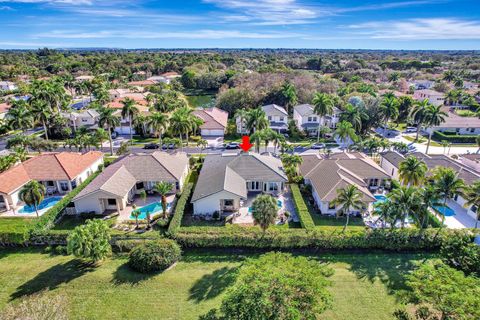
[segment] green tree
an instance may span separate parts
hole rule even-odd
[[[188,108],[181,108],[174,111],[170,119],[170,127],[174,133],[179,135],[181,146],[183,151],[183,142],[182,138],[183,134],[188,135],[191,129],[191,121],[190,117],[192,110]],[[188,136],[187,140],[188,142]]]
[[[451,168],[437,167],[433,173],[433,184],[438,193],[443,199],[443,207],[446,207],[448,198],[453,198],[453,196],[458,193],[461,193],[461,191],[464,186],[463,180],[459,178],[457,172]],[[446,215],[442,214],[442,227],[443,227]]]
[[[171,192],[172,192],[173,184],[168,182],[163,181],[158,183],[154,186],[154,191],[156,191],[161,196],[161,200],[163,216],[166,217],[167,215],[167,200],[166,195]]]
[[[420,206],[416,211],[412,212],[415,216],[421,229],[428,227],[429,222],[430,218],[430,210],[434,207],[441,206],[441,197],[438,193],[434,186],[430,185],[426,185],[425,187],[417,189],[419,193],[420,199]]]
[[[106,258],[111,252],[109,227],[106,221],[96,219],[87,220],[86,224],[78,226],[70,233],[67,239],[67,249],[68,253],[80,258],[88,260],[94,263],[98,262]]]
[[[360,108],[351,104],[346,104],[344,112],[341,113],[340,118],[341,121],[345,121],[351,123],[356,131],[360,131],[362,128],[362,113]]]
[[[278,209],[277,202],[271,195],[266,194],[264,195],[260,195],[256,197],[252,204],[252,214],[255,224],[259,225],[264,233],[269,226],[275,223],[275,219],[277,218]]]
[[[290,108],[297,104],[298,103],[298,99],[297,92],[295,87],[291,82],[287,81],[286,81],[282,87],[281,92],[286,102],[285,105],[286,110],[289,112]]]
[[[429,149],[433,132],[433,127],[438,126],[442,123],[445,122],[445,118],[448,116],[445,112],[441,110],[441,106],[428,105],[425,110],[425,124],[427,127],[431,129],[429,135],[426,151],[425,153],[428,154]]]
[[[149,125],[151,129],[158,133],[160,147],[162,144],[162,136],[163,134],[167,129],[169,125],[169,120],[168,115],[158,112],[153,112],[149,117],[148,121],[148,125]]]
[[[19,129],[23,131],[33,126],[33,118],[31,113],[28,108],[27,103],[23,100],[13,101],[11,108],[8,111],[5,118],[9,127],[16,129]]]
[[[241,268],[235,283],[226,293],[220,308],[221,315],[217,315],[215,309],[201,319],[243,320],[288,319],[316,319],[322,312],[331,307],[332,297],[326,288],[331,284],[327,278],[333,274],[333,270],[317,262],[301,256],[295,257],[287,253],[278,253],[273,252],[262,255],[259,259],[249,259]]]
[[[321,121],[319,121],[317,132],[317,143],[319,142],[320,138],[320,127],[325,124],[324,123],[324,118],[325,116],[333,114],[334,109],[334,105],[333,101],[329,95],[324,93],[317,92],[314,96],[312,102],[314,106],[314,112],[320,117]]]
[[[45,186],[37,181],[33,180],[23,186],[19,194],[19,198],[28,205],[34,207],[37,217],[39,217],[38,207],[40,203],[44,200],[44,195],[45,197],[46,190]]]
[[[446,70],[443,74],[443,80],[448,81],[446,82],[451,82],[455,79],[456,75],[455,75],[454,71],[450,70]]]
[[[416,136],[416,140],[417,142],[419,138],[419,134],[422,127],[425,124],[426,120],[426,110],[427,108],[430,104],[428,99],[424,99],[424,100],[416,102],[410,112],[409,117],[417,127]]]
[[[249,132],[250,135],[257,131],[257,130],[261,130],[267,128],[269,124],[265,113],[261,108],[254,108],[256,109],[251,109],[247,111],[246,118],[246,128]]]
[[[363,193],[358,189],[356,185],[349,185],[341,189],[337,189],[337,197],[332,201],[335,205],[340,207],[336,212],[346,216],[346,222],[342,232],[345,232],[349,222],[349,217],[352,210],[358,211],[362,211],[365,209],[366,205],[363,200]]]
[[[394,97],[391,98],[387,97],[383,99],[383,100],[380,107],[380,111],[381,111],[384,118],[385,124],[385,128],[389,127],[388,126],[388,122],[391,120],[396,120],[399,115],[399,104],[398,100]]]
[[[467,208],[475,206],[476,210],[476,217],[475,228],[477,228],[478,222],[480,219],[480,181],[476,181],[471,185],[465,187],[462,195],[465,199],[466,200],[465,207]]]
[[[413,156],[409,156],[399,164],[399,172],[400,180],[404,185],[411,186],[418,186],[422,184],[425,179],[426,172],[429,170],[425,162]]]
[[[108,133],[110,145],[110,155],[113,156],[113,147],[112,134],[112,130],[120,125],[120,119],[114,114],[115,110],[110,108],[101,108],[99,111],[100,116],[99,117],[99,123],[100,127],[106,128]]]
[[[129,123],[130,135],[130,144],[133,144],[133,125],[134,119],[139,112],[139,109],[136,107],[135,102],[133,99],[126,97],[128,98],[124,98],[121,102],[123,106],[121,112],[122,116],[124,119],[128,119]]]
[[[138,210],[136,205],[134,203],[132,206],[132,210],[131,215],[135,218],[136,228],[137,229],[139,228],[138,219],[138,218],[141,214],[140,210]]]
[[[408,218],[409,214],[418,210],[421,205],[421,200],[420,195],[417,188],[406,186],[401,186],[393,190],[388,196],[389,200],[393,202],[396,206],[401,220],[401,227],[404,228],[405,222]]]
[[[341,122],[337,124],[337,127],[334,133],[334,136],[341,141],[342,144],[347,144],[349,140],[353,141],[353,142],[357,141],[358,138],[356,132],[351,123],[345,121],[341,121]]]

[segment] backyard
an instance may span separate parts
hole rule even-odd
[[[10,302],[15,303],[21,296],[47,290],[49,294],[64,294],[67,298],[69,311],[72,319],[92,319],[101,317],[105,319],[136,319],[140,318],[159,319],[196,319],[210,309],[218,307],[225,290],[234,280],[234,272],[241,264],[245,257],[256,257],[250,254],[238,255],[231,255],[220,252],[212,253],[193,251],[185,253],[183,260],[169,270],[162,273],[148,276],[135,273],[128,268],[125,257],[115,257],[103,262],[97,269],[87,266],[69,256],[53,256],[43,253],[38,249],[29,248],[15,251],[6,250],[1,253],[0,266],[0,309]],[[395,293],[403,287],[403,275],[411,269],[415,261],[423,261],[431,256],[416,254],[353,254],[341,253],[310,257],[326,263],[335,270],[330,289],[333,295],[333,308],[322,315],[320,319],[392,319],[392,312],[400,305]]]

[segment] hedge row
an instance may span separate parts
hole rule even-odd
[[[298,217],[299,217],[300,223],[302,227],[307,230],[312,230],[315,228],[315,224],[312,218],[310,213],[297,184],[291,184],[290,187]]]
[[[450,134],[446,134],[439,131],[434,131],[432,138],[437,141],[441,141],[444,140],[453,143],[475,143],[476,140],[475,140],[478,135],[466,135]]]
[[[193,188],[193,183],[187,183],[181,195],[176,204],[174,214],[170,222],[168,229],[169,234],[175,234],[178,230],[180,228],[184,213],[187,202],[190,198],[191,193]]]
[[[412,228],[391,230],[387,229],[364,230],[340,232],[323,231],[318,229],[309,232],[304,229],[268,230],[265,235],[255,228],[243,228],[241,233],[235,228],[228,228],[215,232],[214,228],[181,228],[174,237],[183,247],[238,248],[273,249],[301,249],[334,250],[377,249],[391,251],[437,251],[445,239],[457,236],[464,236],[469,230],[458,230],[444,229],[437,235],[439,229],[430,229],[422,230]]]
[[[53,206],[44,214],[41,217],[37,218],[30,231],[33,235],[37,234],[41,234],[53,228],[55,222],[60,216],[65,208],[70,204],[74,197],[80,193],[92,180],[96,178],[101,171],[97,171],[86,179],[83,183],[78,186],[69,193]]]

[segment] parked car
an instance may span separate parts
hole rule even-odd
[[[158,149],[160,148],[159,144],[155,143],[148,143],[150,144],[145,144],[143,148],[144,149]]]
[[[240,148],[240,144],[237,142],[232,142],[228,143],[225,147],[225,149],[238,149]]]
[[[318,150],[319,149],[323,149],[327,146],[323,143],[315,143],[311,145],[310,149]]]
[[[168,149],[176,149],[176,145],[174,143],[170,143],[169,145],[168,143]]]
[[[404,133],[414,133],[418,130],[417,129],[416,127],[406,127],[406,131],[405,129]]]

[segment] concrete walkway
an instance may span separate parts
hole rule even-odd
[[[475,153],[478,151],[478,147],[472,146],[474,147],[452,146],[449,148],[444,148],[440,146],[433,146],[431,145],[429,149],[429,154],[443,154],[454,155],[454,154],[458,155],[460,154]],[[411,144],[413,142],[404,138],[402,134],[395,137],[387,139],[391,142],[402,142],[407,144]],[[425,153],[427,146],[427,142],[423,143],[413,143],[413,146],[420,152]],[[416,137],[416,134],[409,134],[408,136],[412,137]]]

